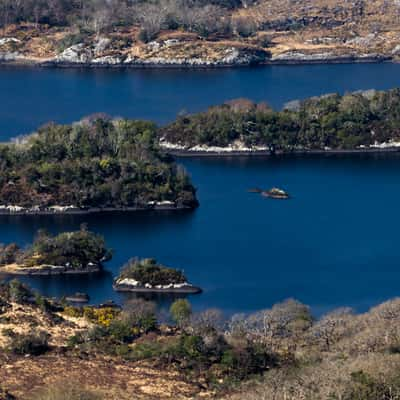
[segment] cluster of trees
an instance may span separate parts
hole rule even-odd
[[[160,130],[160,136],[169,142],[191,147],[195,145],[226,146],[238,141],[248,146],[265,146],[273,150],[288,151],[310,149],[354,149],[361,145],[368,146],[376,142],[381,143],[400,137],[400,88],[384,92],[372,91],[350,93],[342,96],[338,94],[326,95],[301,101],[289,102],[282,111],[275,111],[265,104],[255,104],[245,99],[239,99],[209,109],[208,111],[192,115],[180,115],[176,121]]]
[[[248,21],[242,18],[235,22],[231,21],[229,10],[247,5],[250,1],[238,0],[155,0],[151,1],[141,0],[75,0],[71,1],[61,0],[0,0],[0,26],[6,26],[12,23],[29,22],[54,26],[70,26],[76,28],[83,33],[90,34],[94,33],[98,34],[107,32],[120,27],[136,25],[141,27],[141,38],[146,41],[152,39],[163,29],[184,29],[206,37],[212,34],[228,34],[235,30],[245,35],[249,34],[249,27],[254,26],[254,22]]]
[[[20,143],[0,145],[0,204],[47,208],[54,205],[71,205],[81,208],[101,208],[148,207],[150,202],[163,201],[171,201],[180,207],[197,207],[195,191],[185,170],[174,163],[159,150],[157,142],[155,125],[149,122],[129,120],[112,120],[103,116],[94,116],[72,125],[60,125],[50,124],[39,129],[37,133],[24,138]]]
[[[49,265],[66,266],[72,269],[76,268],[81,269],[87,268],[91,263],[94,266],[100,266],[102,262],[108,261],[111,257],[111,250],[107,248],[103,237],[87,230],[86,226],[82,225],[80,230],[73,232],[65,232],[54,236],[43,230],[39,230],[32,245],[24,249],[19,248],[17,244],[13,243],[8,245],[0,245],[0,266],[15,263],[27,266]]]
[[[127,278],[135,280],[144,284],[147,283],[153,286],[158,285],[165,285],[169,284],[182,283],[186,282],[186,278],[181,271],[158,264],[156,260],[151,258],[141,259],[135,258],[130,260],[122,267],[119,279]]]

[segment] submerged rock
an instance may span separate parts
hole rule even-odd
[[[78,292],[73,295],[68,296],[67,295],[65,299],[70,302],[79,303],[85,303],[89,302],[90,298],[88,294],[84,293],[78,293]]]

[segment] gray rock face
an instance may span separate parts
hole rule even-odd
[[[104,38],[100,38],[94,47],[94,54],[97,56],[102,54],[109,46],[111,42],[112,41],[108,38],[106,38],[102,37]]]
[[[82,43],[74,45],[66,49],[60,54],[56,57],[54,61],[60,63],[66,62],[69,63],[89,63],[92,59],[92,51],[88,48]]]
[[[233,47],[227,48],[221,58],[216,60],[209,60],[198,57],[178,58],[167,58],[156,54],[147,58],[141,58],[134,56],[117,55],[113,56],[109,55],[105,56],[100,56],[110,43],[109,39],[104,38],[99,40],[93,49],[81,43],[70,47],[66,49],[53,60],[51,62],[57,64],[74,64],[97,65],[109,66],[124,65],[185,66],[207,66],[230,65],[245,65],[264,61],[267,57],[268,53],[262,50],[256,50],[240,49]],[[147,45],[156,53],[163,44],[156,42],[152,42]],[[168,47],[178,43],[172,40],[165,45]]]
[[[2,46],[9,43],[18,43],[22,42],[18,39],[11,37],[7,37],[5,38],[0,38],[0,46]]]
[[[214,66],[237,65],[246,65],[259,63],[265,61],[268,57],[268,53],[262,50],[256,51],[255,50],[239,49],[233,47],[226,49],[224,54],[219,60],[210,60],[198,57],[198,58],[191,57],[187,58],[168,58],[156,56],[143,59],[128,56],[124,61],[125,64],[137,65],[172,66]]]
[[[123,63],[123,59],[119,57],[115,56],[106,56],[102,57],[98,57],[91,60],[91,64],[112,65],[116,65],[121,64]]]
[[[0,52],[0,62],[11,62],[17,60],[19,57],[19,53],[17,52]]]
[[[289,52],[283,53],[272,57],[270,61],[273,63],[309,63],[318,62],[327,63],[332,62],[355,61],[382,61],[391,57],[389,57],[374,53],[372,54],[361,54],[355,53],[341,54],[337,54],[329,52],[316,53],[310,54],[305,54],[301,52],[297,51],[291,51]]]
[[[400,44],[398,45],[396,45],[392,51],[392,54],[397,56],[400,55]]]

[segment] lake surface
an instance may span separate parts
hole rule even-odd
[[[0,217],[0,241],[28,243],[37,229],[44,227],[53,232],[78,228],[81,222],[87,222],[92,230],[102,233],[115,252],[115,258],[105,265],[108,272],[99,277],[80,277],[26,278],[28,282],[47,295],[60,295],[82,291],[90,294],[93,302],[100,302],[110,298],[121,301],[124,297],[113,292],[111,287],[112,277],[123,263],[132,256],[155,257],[166,265],[182,268],[192,282],[204,288],[204,293],[190,298],[196,308],[218,307],[227,312],[248,311],[271,306],[276,302],[292,296],[310,305],[317,314],[333,308],[346,305],[361,311],[379,302],[400,294],[400,257],[397,238],[400,221],[399,203],[400,193],[400,155],[380,155],[261,158],[210,159],[198,158],[182,160],[197,185],[201,206],[195,212],[110,214],[83,216],[60,216]],[[263,198],[257,194],[246,192],[252,186],[270,187],[275,185],[285,188],[294,196],[291,200],[281,201]]]
[[[33,286],[47,295],[59,296],[79,291],[88,292],[95,303],[111,299],[123,301],[127,296],[114,293],[111,287],[112,280],[123,263],[133,256],[154,257],[166,265],[183,269],[192,282],[204,288],[204,293],[190,298],[196,308],[218,307],[227,312],[249,311],[267,307],[291,296],[311,305],[317,314],[339,306],[351,306],[360,311],[389,298],[400,295],[400,255],[398,248],[400,181],[400,154],[377,155],[262,158],[195,158],[178,160],[185,165],[198,189],[200,208],[193,212],[178,212],[111,214],[80,216],[0,216],[0,242],[15,241],[22,245],[29,243],[37,229],[46,228],[54,233],[78,228],[82,222],[87,222],[90,229],[103,234],[115,253],[113,260],[106,264],[106,272],[100,276],[80,277],[24,278]],[[195,70],[116,70],[0,69],[0,141],[27,132],[47,121],[70,122],[92,112],[106,112],[112,115],[152,119],[160,123],[172,120],[180,110],[196,111],[235,97],[248,97],[257,101],[264,100],[278,108],[288,100],[331,92],[341,92],[372,88],[385,89],[400,85],[400,64],[348,64],[343,65],[281,66],[259,68]],[[253,186],[286,188],[294,197],[287,201],[276,201],[248,193],[247,189]],[[159,301],[167,306],[171,299],[163,297]]]
[[[191,112],[203,110],[209,106],[234,98],[247,97],[256,101],[266,101],[276,108],[280,108],[287,101],[326,93],[351,91],[370,88],[385,89],[400,86],[400,64],[384,64],[346,64],[256,67],[252,68],[229,68],[192,70],[186,69],[60,69],[0,68],[0,140],[4,140],[16,135],[29,132],[46,122],[53,121],[65,123],[75,121],[86,115],[99,112],[104,112],[114,116],[150,119],[160,123],[165,123],[174,119],[182,109]]]

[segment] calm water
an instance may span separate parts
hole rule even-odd
[[[105,112],[114,116],[120,116],[150,119],[162,123],[172,120],[181,110],[198,111],[232,98],[247,97],[257,101],[266,101],[275,107],[280,107],[289,100],[332,92],[341,92],[372,88],[383,89],[400,86],[400,64],[357,64],[259,67],[253,68],[189,70],[174,69],[154,70],[143,70],[44,69],[22,69],[0,68],[0,140],[31,131],[49,120],[60,122],[73,122],[90,113]]]
[[[167,265],[184,269],[191,281],[206,289],[202,295],[190,297],[196,308],[219,307],[228,312],[247,311],[262,308],[289,297],[294,297],[312,306],[316,314],[344,304],[362,310],[388,298],[400,295],[400,258],[397,242],[399,221],[400,171],[400,155],[360,156],[215,159],[182,159],[197,186],[201,206],[196,212],[112,214],[84,216],[60,216],[0,217],[0,242],[16,241],[22,245],[29,243],[36,229],[44,227],[53,232],[75,229],[83,222],[88,222],[90,229],[103,234],[115,252],[114,259],[106,265],[107,271],[100,276],[86,277],[30,278],[29,283],[47,295],[60,295],[83,291],[90,294],[94,303],[111,298],[120,301],[126,298],[113,292],[111,287],[112,279],[126,260],[132,256],[155,257]],[[161,123],[173,119],[179,110],[195,111],[230,98],[244,96],[257,100],[265,100],[278,108],[287,100],[330,92],[374,88],[384,89],[400,85],[400,64],[359,64],[355,65],[338,65],[206,70],[60,70],[0,69],[0,141],[31,130],[48,120],[70,122],[92,112],[106,112],[113,115],[153,119]],[[273,201],[245,192],[249,187],[258,186],[269,188],[274,185],[286,188],[294,197],[288,201]]]
[[[37,228],[46,227],[53,232],[78,228],[82,221],[88,222],[91,229],[103,234],[115,251],[115,259],[107,265],[107,273],[101,277],[83,278],[33,278],[28,280],[33,286],[50,295],[68,294],[78,290],[90,293],[95,303],[110,298],[121,300],[111,289],[112,276],[117,272],[122,263],[132,256],[154,256],[167,265],[183,268],[190,279],[204,288],[205,293],[191,298],[196,308],[219,307],[228,312],[252,310],[265,307],[289,297],[294,297],[312,306],[315,312],[319,313],[345,304],[362,310],[383,300],[400,294],[400,259],[397,240],[400,217],[399,209],[400,185],[400,155],[374,156],[369,155],[353,157],[297,157],[274,159],[253,158],[221,159],[192,159],[183,161],[199,188],[200,208],[194,212],[178,214],[121,214],[96,216],[32,217],[0,217],[0,242],[15,240],[22,244],[29,242]],[[271,187],[275,184],[284,187],[293,195],[293,199],[286,201],[274,201],[245,191],[252,186]]]

